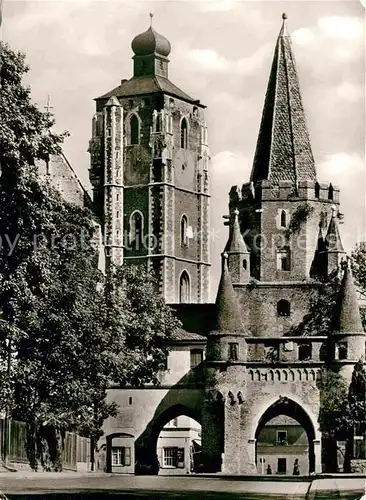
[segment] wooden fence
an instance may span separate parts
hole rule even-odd
[[[62,453],[63,457],[63,468],[77,471],[78,465],[85,469],[88,466],[90,458],[90,439],[88,438],[82,437],[74,433],[66,432],[65,436],[63,449]],[[26,426],[24,422],[21,422],[12,420],[10,423],[10,434],[7,438],[9,449],[8,458],[10,462],[23,463],[27,464],[28,462],[26,451]],[[0,448],[4,441],[3,437],[5,434],[5,420],[0,418],[0,433],[1,438]]]

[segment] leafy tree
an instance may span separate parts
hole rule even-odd
[[[352,269],[356,284],[359,288],[361,292],[366,299],[366,242],[362,242],[357,244],[352,253]],[[366,332],[366,308],[361,308],[360,310],[363,327]]]
[[[46,469],[60,470],[62,466],[61,455],[62,434],[68,430],[78,431],[97,439],[102,423],[107,416],[116,414],[117,408],[106,400],[106,390],[111,381],[121,384],[141,385],[151,380],[158,384],[157,372],[167,356],[166,340],[178,324],[161,299],[156,297],[154,280],[141,268],[116,268],[107,287],[97,267],[97,258],[93,242],[95,223],[90,210],[69,204],[46,181],[39,179],[37,160],[48,160],[50,154],[58,154],[63,137],[51,134],[52,116],[41,112],[31,101],[29,89],[23,87],[22,78],[27,69],[22,54],[14,53],[9,46],[2,44],[1,53],[0,161],[1,165],[0,192],[0,234],[2,241],[0,248],[0,360],[0,409],[8,408],[14,417],[25,422],[27,427],[27,451],[31,466],[36,470],[39,463]]]

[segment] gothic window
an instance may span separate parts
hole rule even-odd
[[[281,213],[280,219],[280,223],[282,228],[286,228],[287,226],[287,215],[285,210],[282,210]]]
[[[243,266],[244,270],[247,270],[247,261],[245,258],[243,261]]]
[[[334,189],[331,183],[328,190],[328,198],[329,200],[333,200],[334,194]]]
[[[181,123],[180,136],[180,147],[183,149],[187,149],[188,145],[188,129],[187,122],[186,118],[183,118]]]
[[[137,116],[133,114],[130,119],[130,144],[133,145],[139,144],[139,122]]]
[[[187,272],[185,270],[181,275],[179,285],[179,302],[182,303],[189,303],[190,301],[190,280]]]
[[[290,302],[286,300],[283,299],[277,302],[277,315],[280,316],[290,316],[291,310]]]
[[[239,354],[239,344],[237,343],[229,343],[229,360],[236,361],[238,360]]]
[[[183,215],[181,219],[180,233],[180,237],[181,245],[183,246],[187,246],[188,244],[187,230],[188,226],[188,220],[186,215]]]
[[[192,369],[198,365],[203,361],[203,350],[201,349],[192,349],[190,352],[190,365],[191,369]]]
[[[315,185],[315,197],[318,198],[320,197],[320,186],[318,182],[316,182]]]
[[[291,269],[291,259],[290,248],[288,247],[284,247],[284,248],[277,251],[277,270],[286,271],[290,271]]]
[[[303,343],[305,344],[300,344],[298,350],[298,357],[299,361],[301,361],[310,360],[312,356],[312,347],[310,343]]]
[[[136,211],[131,214],[129,228],[130,226],[129,237],[129,243],[132,248],[137,250],[141,248],[143,233],[143,217],[141,213]]]

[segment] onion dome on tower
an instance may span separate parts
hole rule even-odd
[[[170,54],[171,48],[170,42],[163,36],[158,33],[150,26],[146,31],[134,37],[134,38],[131,44],[132,49],[135,55],[140,56],[144,56],[154,54],[166,57]]]
[[[134,53],[134,77],[153,75],[159,75],[164,77],[168,77],[168,64],[169,60],[167,58],[171,50],[170,42],[162,35],[155,31],[152,25],[152,14],[150,14],[151,23],[149,28],[144,32],[135,36],[131,44],[132,49]]]

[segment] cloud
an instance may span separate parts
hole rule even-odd
[[[311,29],[307,28],[301,28],[297,30],[296,30],[292,33],[291,37],[294,42],[295,43],[299,45],[306,45],[313,42],[316,38],[315,34],[314,33]]]
[[[210,49],[191,49],[186,52],[185,56],[198,70],[205,71],[213,71],[225,73],[244,75],[249,75],[254,73],[263,67],[265,62],[268,60],[268,56],[274,48],[270,43],[263,45],[251,55],[247,57],[238,59],[232,59],[226,58],[218,53],[217,51]]]
[[[202,0],[199,2],[199,9],[203,12],[223,12],[232,10],[236,6],[234,5],[239,3],[240,2],[233,0],[220,0],[216,1],[208,0]]]
[[[330,38],[342,39],[351,40],[359,40],[363,38],[364,31],[363,27],[363,23],[360,18],[343,16],[328,16],[326,17],[321,17],[318,21],[318,26],[322,34]]]
[[[346,251],[349,252],[356,242],[365,241],[366,237],[365,230],[365,159],[358,154],[354,153],[338,152],[340,153],[326,154],[324,160],[317,166],[319,182],[330,182],[340,187],[341,212],[345,214],[345,222],[341,229],[341,235]]]
[[[360,84],[353,84],[355,83],[345,81],[338,85],[336,89],[337,96],[349,102],[356,102],[364,99],[365,91],[364,87]]]

